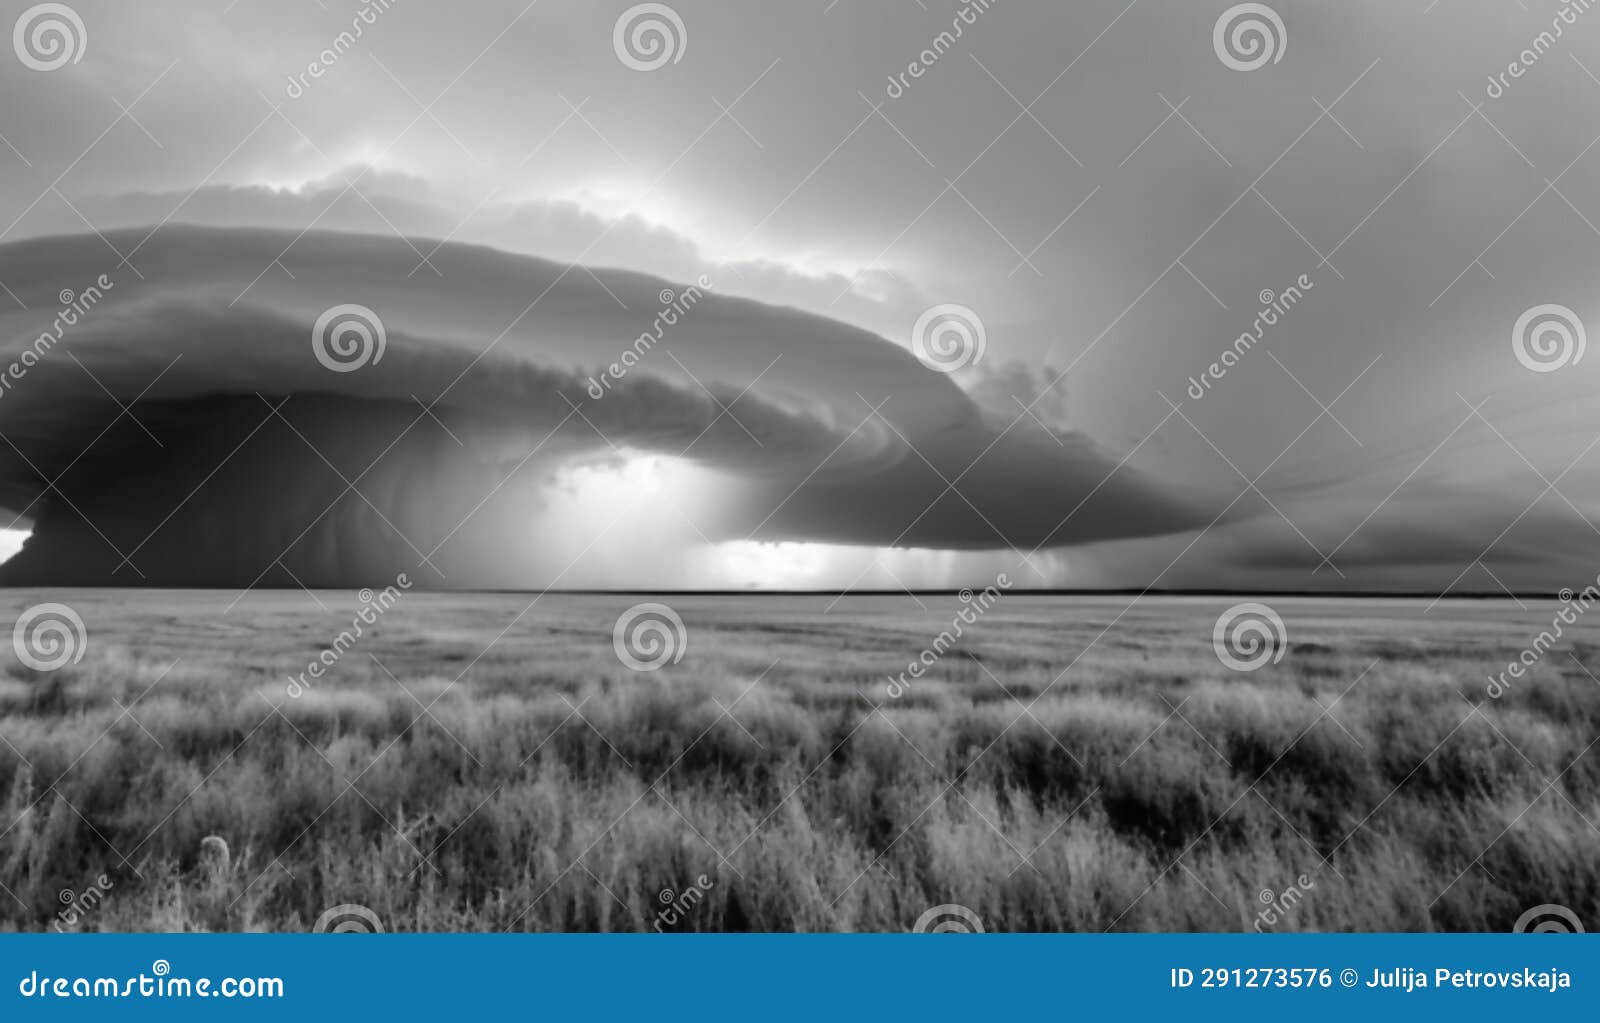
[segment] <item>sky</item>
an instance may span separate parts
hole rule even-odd
[[[16,53],[0,62],[0,320],[5,346],[20,354],[102,273],[113,284],[22,378],[0,381],[0,503],[32,538],[0,572],[8,580],[355,586],[409,565],[430,586],[782,588],[1019,586],[1468,591],[1583,589],[1600,570],[1597,357],[1582,358],[1600,261],[1600,15],[1546,2],[1006,3],[628,3],[80,2],[61,11],[6,2]],[[383,357],[341,372],[314,358],[320,314],[355,305],[382,321]],[[633,349],[638,363],[600,387],[605,368]]]

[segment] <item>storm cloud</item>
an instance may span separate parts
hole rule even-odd
[[[700,469],[718,498],[693,524],[705,540],[783,540],[946,549],[1018,549],[1157,534],[1200,526],[1214,513],[1203,490],[1168,488],[1123,467],[1085,438],[1032,423],[1022,428],[987,413],[957,385],[894,344],[838,322],[628,272],[583,270],[479,247],[440,245],[429,258],[440,274],[415,274],[415,246],[398,238],[188,227],[163,229],[141,249],[137,272],[107,273],[103,240],[82,235],[17,243],[0,250],[0,273],[24,306],[0,317],[14,363],[0,407],[0,501],[34,527],[24,550],[0,571],[6,581],[194,585],[362,585],[406,571],[427,585],[548,586],[553,553],[542,549],[541,512],[564,469],[643,454],[679,459]],[[315,327],[326,311],[355,304],[370,312],[383,333],[358,336]],[[56,288],[63,279],[90,284],[63,309]],[[277,259],[293,240],[292,271],[277,272]],[[137,231],[108,239],[131,248]]]
[[[1525,313],[1557,306],[1593,327],[1600,260],[1600,55],[1592,13],[1543,40],[1562,4],[1273,1],[1272,58],[1248,69],[1218,49],[1216,26],[1233,4],[1167,0],[842,6],[676,0],[678,58],[642,71],[615,48],[629,4],[510,0],[377,5],[355,35],[344,5],[78,0],[80,57],[48,72],[0,60],[0,319],[8,352],[31,346],[62,303],[105,275],[115,286],[38,364],[0,390],[4,505],[35,538],[6,571],[18,579],[345,582],[412,566],[432,585],[967,586],[1009,571],[1030,586],[1545,591],[1586,584],[1600,564],[1595,357],[1577,347],[1542,368],[1516,336]],[[310,329],[327,309],[355,304],[375,310],[388,330],[384,359],[343,375],[310,358]],[[926,313],[955,305],[982,322],[985,354],[957,373],[936,373],[911,354]],[[588,382],[628,350],[665,304],[704,277],[707,295],[596,400]]]

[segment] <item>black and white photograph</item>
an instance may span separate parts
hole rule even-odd
[[[1583,932],[1600,926],[1600,359],[1585,325],[1600,327],[1600,14],[1592,0],[669,0],[70,0],[3,0],[0,101],[0,932],[453,933]]]

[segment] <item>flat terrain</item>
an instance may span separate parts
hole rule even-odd
[[[1212,647],[1212,626],[1232,599],[1004,597],[897,698],[887,684],[951,625],[962,605],[954,594],[911,597],[666,597],[688,629],[682,659],[653,672],[630,671],[613,649],[612,625],[639,597],[405,594],[296,697],[288,684],[350,627],[360,605],[354,593],[232,593],[9,590],[0,596],[0,623],[45,600],[68,603],[86,623],[84,659],[50,673],[31,670],[0,644],[0,928],[304,930],[335,904],[368,906],[390,930],[906,930],[933,906],[966,906],[991,930],[1507,930],[1527,908],[1559,903],[1600,927],[1600,635],[1579,622],[1499,699],[1485,685],[1551,625],[1556,603],[1268,600],[1287,624],[1286,655],[1250,673],[1225,668]]]

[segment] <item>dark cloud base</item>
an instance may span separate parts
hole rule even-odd
[[[701,529],[709,539],[765,538],[965,550],[1019,548],[1155,535],[1203,526],[1213,512],[1206,499],[1160,487],[1076,435],[1051,431],[1030,420],[997,422],[952,382],[879,337],[820,317],[709,294],[598,401],[587,382],[647,329],[672,283],[632,273],[588,270],[466,246],[443,246],[432,258],[443,275],[417,274],[414,245],[399,238],[166,227],[138,252],[139,277],[127,271],[0,397],[0,502],[35,528],[22,553],[0,570],[0,583],[355,586],[386,582],[404,570],[421,586],[546,586],[557,569],[541,536],[541,511],[558,469],[631,451],[685,457],[726,481]],[[29,307],[0,316],[9,350],[17,354],[51,329],[60,281],[93,281],[109,261],[99,238],[41,239],[0,248],[0,273]],[[388,328],[382,360],[339,374],[316,361],[311,327],[323,310],[349,301],[372,307]],[[111,240],[126,252],[144,235],[134,230]]]

